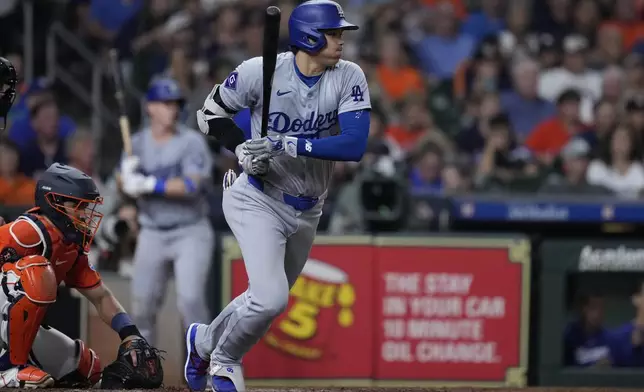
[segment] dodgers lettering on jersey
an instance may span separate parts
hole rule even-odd
[[[209,148],[205,140],[199,132],[183,126],[179,126],[177,133],[171,140],[161,144],[157,143],[152,137],[150,129],[146,127],[132,136],[132,150],[134,155],[140,158],[140,169],[143,174],[165,179],[194,175],[202,178],[204,182],[208,183],[211,176],[213,161]],[[153,195],[140,197],[137,201],[137,206],[139,210],[139,221],[142,227],[157,228],[169,228],[189,225],[197,222],[208,214],[208,205],[204,191],[192,198],[180,199],[171,199],[161,196]]]
[[[268,134],[279,134],[308,139],[330,137],[340,134],[338,116],[343,113],[371,108],[369,93],[366,78],[361,68],[353,62],[340,60],[335,67],[327,69],[316,84],[310,88],[297,76],[293,52],[288,52],[277,55],[268,125]],[[271,168],[265,180],[283,191],[294,195],[321,196],[325,194],[331,178],[334,162],[307,157],[292,158],[286,154],[274,158],[271,162]],[[220,95],[225,105],[236,112],[248,107],[251,111],[251,126],[253,139],[261,136],[261,123],[263,99],[262,57],[256,57],[241,63],[227,78],[221,85]],[[212,93],[205,101],[205,108],[211,105]]]

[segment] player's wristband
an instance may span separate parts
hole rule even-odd
[[[301,149],[300,147],[303,143],[304,139],[299,139],[295,137],[285,136],[283,141],[284,145],[284,150],[290,157],[297,158],[298,154]]]
[[[141,336],[140,332],[131,319],[128,314],[124,312],[120,312],[113,317],[111,321],[111,328],[118,333],[122,341],[129,336]]]
[[[188,177],[184,177],[183,179],[186,193],[193,193],[197,191],[197,187],[195,183],[192,179]]]
[[[166,180],[162,179],[155,178],[154,186],[152,190],[152,193],[161,195],[165,194],[166,188]]]

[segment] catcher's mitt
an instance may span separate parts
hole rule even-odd
[[[117,359],[103,370],[101,385],[101,389],[153,389],[161,387],[163,380],[162,358],[158,349],[151,347],[145,339],[141,338],[131,340],[123,342],[119,347]]]

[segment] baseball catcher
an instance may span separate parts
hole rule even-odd
[[[103,202],[93,179],[73,167],[54,163],[40,178],[36,185],[35,206],[15,220],[0,227],[0,348],[0,387],[21,388],[39,388],[55,386],[63,388],[89,388],[101,382],[101,387],[107,389],[155,388],[162,385],[163,373],[159,351],[148,344],[121,305],[101,280],[100,276],[89,264],[87,252],[103,216],[94,209]],[[55,329],[42,324],[48,306],[56,301],[57,287],[63,281],[67,287],[74,288],[94,305],[98,314],[121,338],[117,359],[101,372],[100,360],[94,351],[81,340],[73,340]]]

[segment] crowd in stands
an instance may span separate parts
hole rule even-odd
[[[389,180],[411,196],[455,194],[464,192],[608,195],[629,199],[639,198],[644,188],[643,144],[644,120],[644,0],[341,0],[347,19],[361,26],[359,31],[345,33],[344,57],[360,64],[367,76],[373,105],[368,152],[360,163],[338,163],[328,207],[330,220],[321,225],[337,234],[364,230],[365,195],[360,185],[364,178],[375,175]],[[282,8],[281,50],[288,50],[288,17],[297,0],[94,0],[42,1],[35,2],[36,12],[50,11],[37,27],[36,37],[44,37],[53,20],[64,20],[66,27],[101,57],[109,46],[119,48],[126,81],[141,92],[156,75],[170,75],[180,81],[189,99],[182,120],[196,128],[195,113],[214,84],[223,80],[240,61],[262,54],[262,14],[269,3]],[[52,161],[70,162],[93,175],[94,154],[117,156],[121,152],[99,149],[84,117],[64,115],[74,97],[59,98],[57,90],[40,78],[22,86],[18,103],[11,113],[8,136],[0,146],[0,204],[20,203],[33,187],[33,180]],[[21,32],[20,27],[3,30],[2,52],[22,69]],[[234,158],[215,149],[217,160],[215,185],[225,170],[236,165]],[[0,12],[0,26],[7,20],[19,20],[20,1],[9,2]],[[82,78],[83,64],[71,54],[61,60]],[[44,50],[44,38],[37,46],[36,59]]]

